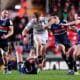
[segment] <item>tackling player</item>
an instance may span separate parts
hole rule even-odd
[[[25,34],[26,36],[26,32],[27,34],[32,27],[33,29],[33,33],[34,43],[36,44],[34,44],[36,48],[36,54],[39,60],[39,65],[41,70],[44,66],[45,62],[45,54],[46,48],[45,47],[47,46],[45,46],[48,39],[48,33],[46,29],[43,29],[43,26],[46,22],[45,18],[40,16],[38,13],[34,13],[34,15],[33,20],[32,18],[24,29],[22,33],[24,37]]]

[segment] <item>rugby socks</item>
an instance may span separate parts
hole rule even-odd
[[[77,72],[77,67],[75,59],[74,61],[73,59],[70,55],[69,60],[70,64],[70,68],[74,70],[74,72]]]
[[[8,70],[11,71],[12,71],[12,66],[15,65],[14,62],[8,62]]]
[[[73,70],[73,62],[69,59],[71,58],[67,58],[66,55],[62,54],[62,57],[65,61],[68,66],[69,70]]]
[[[8,64],[4,64],[5,68],[4,69],[4,74],[8,74]]]
[[[68,66],[70,70],[73,70],[73,61],[72,57],[69,57],[68,60]]]
[[[27,74],[27,71],[25,70],[23,62],[18,62],[17,67],[18,67],[18,71],[23,74]]]
[[[8,70],[11,71],[12,69],[11,65],[8,64]]]
[[[23,62],[18,62],[17,67],[20,73],[21,72],[23,71],[21,70],[23,66]]]
[[[76,61],[73,61],[73,67],[75,72],[77,72],[77,68]]]

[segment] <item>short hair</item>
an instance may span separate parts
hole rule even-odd
[[[51,13],[51,16],[58,16],[58,14],[56,13]]]
[[[41,17],[40,16],[40,13],[36,12],[34,12],[34,16],[37,18]]]
[[[2,13],[3,12],[8,13],[8,10],[4,9],[0,12]]]

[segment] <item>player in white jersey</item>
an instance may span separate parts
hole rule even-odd
[[[34,18],[30,20],[26,27],[24,29],[22,33],[23,36],[26,35],[27,32],[32,28],[33,28],[33,36],[36,49],[36,54],[39,60],[39,65],[40,69],[42,69],[44,65],[43,65],[45,62],[45,53],[46,49],[45,46],[48,39],[48,31],[45,29],[43,29],[43,25],[48,21],[44,19],[46,18],[42,17],[39,17],[41,16],[37,13],[35,13],[34,16]]]

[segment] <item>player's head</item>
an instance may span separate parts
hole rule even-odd
[[[35,17],[38,22],[39,20],[40,14],[37,12],[34,13],[34,19]]]
[[[78,13],[75,13],[74,17],[76,18],[74,19],[79,19],[80,21],[80,11],[76,12]]]
[[[51,13],[51,16],[58,16],[57,13]]]
[[[1,17],[5,19],[6,18],[7,18],[9,14],[8,10],[2,10],[1,15]]]
[[[57,16],[58,18],[58,14],[56,13],[51,13],[51,17],[56,19]]]

